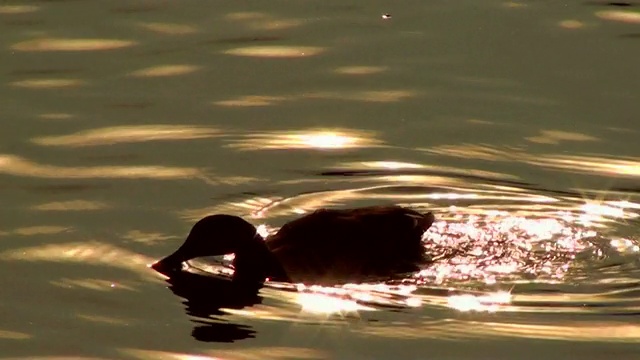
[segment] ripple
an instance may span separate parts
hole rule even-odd
[[[101,210],[105,209],[109,207],[106,203],[97,201],[79,200],[70,200],[66,201],[62,201],[50,202],[37,205],[30,208],[38,211],[78,211],[97,210]]]
[[[628,23],[640,24],[640,12],[612,10],[606,11],[600,11],[596,12],[596,16],[603,19],[608,20],[621,22]]]
[[[189,167],[178,167],[147,165],[133,166],[101,166],[71,167],[40,164],[14,155],[0,154],[0,174],[37,178],[60,179],[143,179],[165,180],[197,179],[209,184],[226,184],[233,185],[244,184],[258,180],[254,177],[242,176],[226,176],[216,175],[197,168]],[[87,185],[71,185],[72,191],[81,188],[87,188]],[[61,189],[58,185],[57,190]],[[56,190],[52,188],[48,190]]]
[[[440,174],[453,175],[457,175],[487,179],[518,180],[519,177],[509,174],[483,170],[463,168],[457,168],[445,166],[421,164],[392,161],[363,161],[358,162],[347,162],[339,164],[329,170],[321,172],[321,175],[361,176],[404,175],[436,175]]]
[[[477,312],[496,312],[501,305],[505,305],[511,303],[511,294],[507,292],[501,292],[497,293],[491,293],[478,296],[469,294],[459,295],[452,295],[447,298],[448,306],[459,311],[464,312],[474,311]]]
[[[129,326],[135,322],[130,319],[125,319],[114,317],[97,315],[87,314],[76,314],[77,318],[83,320],[91,322],[120,326]]]
[[[250,24],[249,23],[249,28],[257,30],[267,30],[267,31],[288,29],[298,27],[307,23],[307,21],[299,19],[266,19],[261,21],[256,21]]]
[[[595,137],[588,135],[580,133],[554,130],[542,130],[539,135],[531,137],[527,137],[526,140],[536,143],[549,144],[558,144],[562,141],[584,142],[587,141],[599,141],[599,139]]]
[[[490,326],[489,334],[492,334],[509,337],[517,337],[560,340],[591,341],[636,342],[640,334],[640,326],[633,324],[623,324],[611,321],[611,322],[604,321],[598,322],[593,321],[587,322],[581,322],[575,321],[559,325],[519,324],[512,324],[488,323],[483,327],[482,331],[486,331]]]
[[[39,164],[14,155],[0,154],[0,173],[18,176],[65,179],[90,178],[110,178],[133,179],[161,179],[166,180],[192,178],[206,178],[200,170],[195,168],[158,166],[103,166],[81,167],[66,167],[42,164]]]
[[[89,241],[87,242],[78,242],[37,246],[8,250],[0,253],[0,260],[7,261],[51,262],[66,263],[78,263],[86,265],[95,265],[112,267],[131,271],[145,277],[151,277],[154,275],[148,270],[147,265],[151,263],[153,259],[116,246],[96,241]]]
[[[184,24],[169,23],[159,22],[147,22],[138,24],[141,28],[155,33],[167,35],[188,35],[193,34],[199,32],[199,30],[195,26]]]
[[[225,18],[229,20],[236,21],[243,21],[258,20],[267,18],[271,18],[268,14],[260,12],[233,12],[225,15]]]
[[[409,90],[405,90],[390,89],[386,90],[350,91],[333,91],[309,92],[301,94],[285,95],[273,96],[275,95],[250,95],[224,100],[214,101],[213,104],[219,106],[240,107],[267,106],[276,105],[285,101],[314,100],[328,100],[351,101],[379,103],[389,103],[402,101],[402,100],[416,97],[419,93]]]
[[[177,76],[189,74],[193,73],[201,69],[201,66],[190,65],[159,65],[135,71],[129,74],[129,76],[142,78],[163,77]]]
[[[218,135],[219,131],[212,128],[199,126],[181,125],[132,125],[128,126],[121,126],[101,128],[82,131],[68,135],[32,138],[31,142],[43,146],[65,146],[74,147],[108,145],[112,145],[122,143],[133,143],[153,141],[164,141],[187,140],[210,138]]]
[[[276,105],[282,102],[287,100],[291,100],[290,98],[281,96],[265,96],[258,95],[256,96],[242,96],[238,98],[234,99],[218,101],[212,103],[219,106],[236,107],[246,107],[267,106]]]
[[[54,79],[51,78],[47,79],[29,79],[17,81],[12,82],[11,85],[16,87],[32,89],[53,89],[70,88],[79,87],[86,84],[86,81],[79,79]]]
[[[255,30],[261,30],[266,31],[288,29],[301,26],[309,22],[308,20],[298,19],[291,19],[279,17],[275,17],[266,13],[258,12],[234,12],[225,15],[225,19],[231,21],[243,24],[249,28]]]
[[[78,51],[97,51],[121,49],[131,47],[137,45],[136,41],[109,39],[76,39],[54,38],[44,38],[42,39],[36,39],[17,43],[11,46],[11,49],[16,51],[33,52],[64,51],[69,51],[73,52]]]
[[[42,113],[44,114],[39,114],[38,117],[45,120],[68,120],[74,118],[75,115],[68,113]]]
[[[640,158],[628,157],[630,158],[592,155],[569,155],[547,154],[529,154],[519,147],[509,147],[501,148],[489,145],[479,144],[464,144],[460,145],[444,145],[422,150],[434,154],[450,157],[479,159],[493,161],[510,161],[521,162],[542,167],[557,169],[582,173],[597,173],[605,175],[616,175],[628,177],[635,177],[640,176]]]
[[[639,308],[640,263],[636,260],[640,250],[640,240],[633,230],[633,221],[640,218],[640,202],[599,197],[599,201],[584,199],[584,192],[552,191],[512,180],[510,175],[480,171],[471,177],[472,171],[405,162],[374,161],[342,163],[342,168],[352,168],[359,181],[376,183],[372,186],[354,187],[354,177],[336,176],[334,186],[341,187],[340,183],[348,184],[349,188],[305,193],[289,197],[259,197],[224,204],[214,208],[192,210],[183,214],[197,218],[215,211],[250,217],[266,235],[276,233],[277,225],[320,208],[356,207],[360,204],[388,202],[435,213],[437,220],[423,236],[425,253],[435,261],[416,273],[386,283],[354,284],[332,287],[308,286],[297,284],[267,283],[267,288],[282,289],[299,294],[292,298],[305,313],[347,316],[358,316],[359,312],[393,308],[410,308],[427,306],[438,310],[470,313],[601,314],[633,315]],[[234,272],[228,267],[229,257],[190,264],[201,270],[228,277]],[[553,328],[542,326],[529,334],[521,333],[517,337],[557,336]],[[468,333],[468,337],[484,337],[477,333]],[[426,175],[406,175],[424,171]],[[323,187],[332,186],[324,179]],[[494,332],[492,336],[505,336]]]
[[[45,235],[57,234],[72,231],[72,229],[68,227],[58,226],[52,226],[41,225],[37,226],[23,227],[12,230],[6,234],[12,233],[18,235],[24,236]]]
[[[14,331],[0,329],[0,339],[13,340],[23,340],[32,338],[32,336],[28,334]]]
[[[136,291],[135,286],[126,283],[114,282],[110,280],[89,278],[71,279],[67,278],[63,278],[58,280],[52,281],[50,283],[55,286],[68,289],[83,289],[102,292],[108,292],[118,290]]]
[[[40,7],[35,5],[0,5],[0,14],[19,14],[30,13],[35,12],[40,10]]]
[[[323,92],[315,92],[305,93],[302,97],[309,99],[309,98],[339,100],[385,103],[396,102],[406,99],[418,96],[417,92],[409,90],[398,90],[390,89],[388,90],[353,91],[347,92],[343,91]]]
[[[334,72],[338,74],[349,75],[371,75],[381,73],[389,69],[383,66],[357,66],[345,66],[334,69]]]
[[[568,20],[563,20],[558,23],[558,26],[565,29],[573,30],[582,29],[586,27],[585,23],[578,20],[574,20],[566,19]]]
[[[253,36],[246,36],[228,37],[220,38],[206,42],[209,43],[236,44],[241,43],[266,42],[270,42],[283,40],[283,38],[278,36],[258,35]]]
[[[640,176],[640,158],[630,158],[626,159],[618,157],[603,156],[559,155],[554,155],[550,154],[531,158],[526,161],[531,164],[546,167],[585,173],[598,173],[607,175],[612,174],[630,177],[636,177]]]
[[[151,359],[193,360],[217,360],[223,358],[227,359],[250,360],[294,359],[307,360],[314,360],[327,359],[328,355],[320,350],[300,347],[277,347],[271,346],[267,347],[257,346],[258,347],[243,348],[241,353],[236,350],[227,350],[219,349],[207,353],[211,355],[200,355],[196,356],[191,354],[139,349],[121,349],[118,351],[129,357],[142,360]]]
[[[160,242],[171,239],[177,238],[177,236],[173,236],[160,233],[150,232],[146,232],[138,230],[131,230],[122,236],[122,238],[128,240],[149,245],[155,244],[156,242]]]
[[[567,321],[557,320],[557,324],[546,324],[480,320],[476,321],[469,321],[450,319],[446,321],[416,323],[405,325],[367,326],[356,331],[364,335],[395,339],[418,339],[445,338],[458,340],[468,338],[484,339],[499,338],[520,338],[591,342],[600,341],[619,343],[636,343],[640,330],[640,326],[633,324],[623,323],[612,321]]]
[[[196,221],[210,214],[220,213],[224,213],[241,216],[249,212],[252,217],[261,217],[259,214],[268,208],[274,206],[283,199],[279,197],[275,198],[260,197],[256,198],[247,199],[243,201],[239,201],[201,208],[183,210],[179,212],[179,216],[184,219],[190,221]]]
[[[521,2],[513,1],[507,1],[502,4],[505,7],[514,9],[517,8],[522,8],[530,6]]]
[[[223,53],[230,55],[250,57],[275,58],[295,58],[315,56],[325,51],[325,49],[320,47],[302,46],[252,46],[248,47],[236,48],[224,51]]]

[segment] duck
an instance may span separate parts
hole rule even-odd
[[[234,272],[231,280],[238,284],[261,284],[267,281],[273,281],[314,285],[333,285],[396,278],[400,275],[417,271],[432,260],[426,255],[421,238],[436,220],[432,212],[424,214],[408,208],[394,205],[389,206],[373,206],[350,209],[320,209],[285,224],[273,235],[263,238],[254,225],[238,216],[223,214],[209,215],[196,222],[191,229],[184,243],[174,252],[151,265],[154,270],[168,277],[182,270],[184,262],[199,257],[234,254],[232,265]]]

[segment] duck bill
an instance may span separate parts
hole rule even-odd
[[[169,276],[181,270],[182,268],[182,263],[189,259],[183,255],[183,254],[180,248],[172,254],[152,264],[151,268],[160,273],[164,275]]]

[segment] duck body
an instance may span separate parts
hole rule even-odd
[[[262,282],[267,278],[271,280],[325,285],[355,282],[394,277],[419,270],[419,266],[429,262],[422,244],[422,236],[435,220],[432,213],[422,214],[413,210],[397,206],[374,206],[347,210],[321,209],[286,224],[275,234],[263,240],[257,233],[255,227],[241,218],[229,215],[212,215],[204,218],[195,224],[185,242],[177,251],[153,265],[154,269],[167,275],[180,268],[181,262],[197,257],[235,253],[233,281],[248,283]]]

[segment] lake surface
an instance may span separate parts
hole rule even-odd
[[[593,1],[184,1],[0,1],[0,119],[0,274],[0,359],[574,359],[640,359],[640,62],[640,2],[612,3]],[[343,208],[376,204],[397,204],[435,213],[438,220],[425,235],[425,252],[444,259],[399,282],[326,288],[270,283],[257,294],[234,294],[224,279],[200,277],[198,270],[220,271],[211,259],[192,263],[195,288],[168,283],[146,266],[176,248],[199,217],[218,212],[241,215],[270,232],[295,217],[322,207]]]

